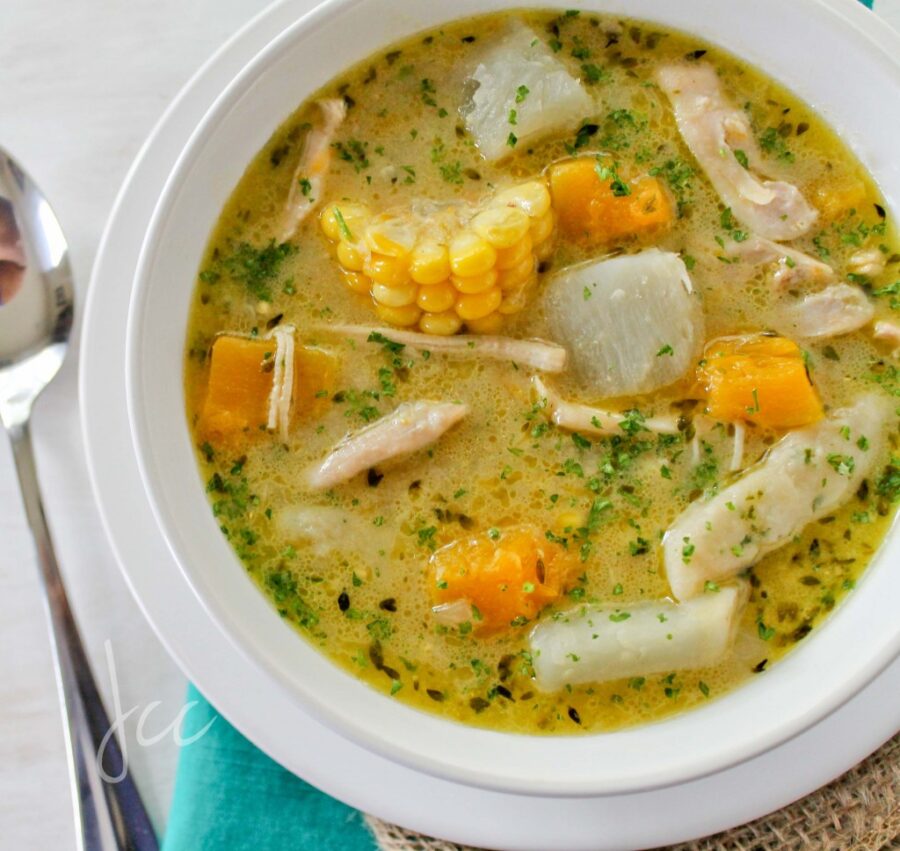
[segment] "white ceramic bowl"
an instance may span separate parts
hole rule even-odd
[[[508,7],[502,0],[457,0],[450,11],[420,0],[331,0],[292,26],[260,53],[223,92],[192,136],[162,192],[143,246],[129,317],[126,367],[129,411],[143,479],[161,531],[194,592],[228,639],[224,653],[241,653],[282,683],[298,703],[330,726],[368,748],[422,771],[472,785],[538,795],[595,795],[648,789],[699,777],[759,754],[804,730],[844,702],[888,664],[900,650],[896,602],[900,597],[900,536],[894,533],[847,602],[783,662],[733,693],[702,708],[667,721],[617,733],[579,737],[517,736],[470,728],[414,710],[376,692],[337,668],[285,624],[251,581],[216,526],[197,470],[185,418],[181,373],[187,317],[196,271],[207,239],[223,205],[250,160],[301,100],[348,66],[395,41],[450,19]],[[894,36],[846,11],[855,0],[757,0],[752,4],[734,0],[590,0],[580,8],[647,19],[697,34],[752,62],[793,89],[840,132],[882,186],[891,213],[897,212],[900,180],[895,148],[900,128],[900,45]]]

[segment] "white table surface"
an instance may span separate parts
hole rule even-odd
[[[265,5],[265,0],[0,0],[0,144],[21,160],[51,200],[67,234],[74,263],[78,301],[83,305],[90,271],[102,230],[121,182],[147,134],[175,94],[202,62],[226,39]],[[178,716],[186,682],[152,633],[129,594],[107,545],[90,491],[77,414],[77,345],[57,380],[37,405],[34,438],[46,509],[73,604],[111,712],[113,705],[104,643],[109,642],[114,655],[122,712],[138,707],[125,722],[130,763],[158,829],[164,826],[178,754],[170,735],[150,747],[138,747],[134,739],[138,716],[159,701],[143,725],[145,737],[164,730]],[[31,543],[20,505],[7,441],[0,439],[0,672],[0,847],[12,849],[72,849],[74,845],[61,727]],[[896,24],[900,23],[900,0],[876,0],[877,11]]]
[[[69,240],[75,271],[78,303],[83,306],[91,267],[103,228],[122,180],[148,133],[175,94],[210,54],[265,5],[265,0],[0,0],[0,144],[22,161],[54,205]],[[58,378],[36,406],[34,440],[45,503],[58,554],[81,628],[112,712],[104,642],[112,642],[123,711],[139,706],[126,723],[131,764],[156,826],[164,825],[178,753],[170,735],[151,747],[138,748],[133,740],[139,714],[155,700],[163,701],[144,724],[145,735],[161,731],[175,719],[182,704],[185,680],[153,635],[123,582],[104,536],[90,490],[77,414],[77,345]],[[0,766],[0,848],[70,850],[74,845],[61,727],[31,543],[19,501],[8,443],[0,437]]]

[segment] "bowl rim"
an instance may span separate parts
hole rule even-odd
[[[149,448],[153,445],[151,421],[143,399],[145,332],[143,317],[153,265],[159,250],[159,242],[183,181],[200,155],[201,148],[231,107],[256,81],[259,75],[319,28],[360,7],[378,5],[377,0],[327,0],[281,33],[253,58],[222,92],[192,134],[162,190],[142,247],[128,317],[126,372],[128,411],[141,476],[158,526],[187,583],[231,646],[280,680],[282,672],[254,646],[239,641],[226,613],[213,604],[196,582],[174,532],[177,525],[167,506],[158,470]],[[547,784],[544,780],[459,768],[381,740],[368,725],[336,717],[332,706],[311,689],[291,690],[305,708],[319,720],[366,747],[416,769],[471,785],[525,794],[584,796],[652,789],[710,774],[759,754],[792,737],[844,703],[891,662],[900,648],[900,632],[866,663],[854,668],[855,675],[831,690],[829,700],[777,727],[778,731],[705,761],[697,760],[692,769],[669,772],[648,771],[640,780]],[[849,10],[856,0],[800,0],[808,9],[828,10],[876,49],[879,56],[897,75],[900,64],[888,51],[888,45],[898,49],[893,56],[900,56],[900,38],[874,19],[868,21]],[[654,724],[589,738],[634,738],[634,734],[700,713],[703,708]],[[487,736],[520,742],[528,737],[551,742],[587,740],[581,737],[529,737],[491,731]],[[483,731],[439,719],[439,724],[463,728],[474,737]],[[717,706],[748,689],[747,684],[711,705]],[[867,577],[884,558],[882,552],[866,570]],[[819,631],[820,636],[836,621],[838,612]],[[356,687],[374,691],[353,677]],[[435,717],[415,710],[406,710],[417,716]],[[545,3],[527,3],[535,8],[547,8]],[[443,16],[443,20],[457,20],[461,15]],[[802,647],[787,658],[797,658]],[[313,654],[323,657],[304,641]],[[851,600],[840,606],[843,613]],[[407,31],[405,38],[420,28]],[[896,526],[888,537],[895,538]],[[635,14],[649,21],[653,17]]]

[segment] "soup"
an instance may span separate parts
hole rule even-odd
[[[604,732],[704,705],[765,671],[817,628],[859,579],[889,528],[900,489],[896,458],[898,374],[891,349],[900,346],[897,236],[877,189],[849,150],[812,110],[758,71],[696,38],[651,24],[572,11],[494,15],[453,23],[391,47],[350,70],[298,107],[249,166],[218,221],[199,271],[185,347],[187,415],[214,516],[248,572],[284,618],[330,659],[391,698],[462,722],[522,733]]]

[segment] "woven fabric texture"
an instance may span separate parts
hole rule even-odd
[[[875,753],[841,777],[816,792],[772,814],[743,826],[702,839],[669,847],[664,851],[883,851],[900,848],[900,733]],[[368,824],[382,851],[476,851],[470,848],[434,839],[367,817]]]

